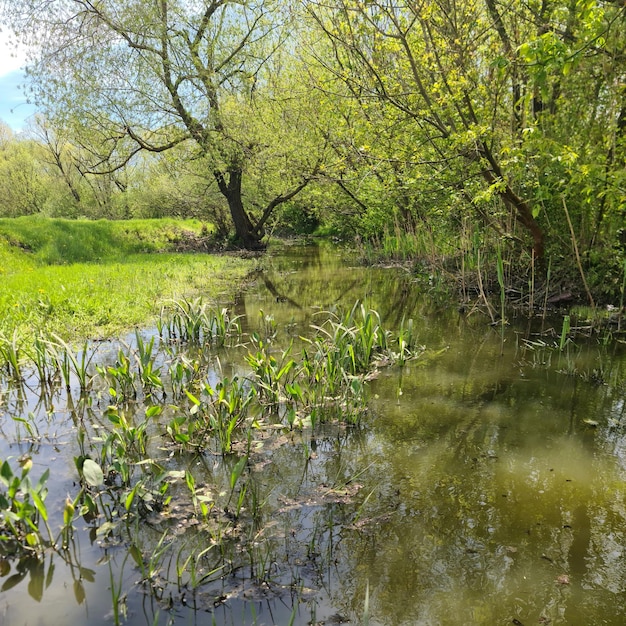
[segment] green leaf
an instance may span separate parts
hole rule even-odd
[[[48,520],[48,514],[45,505],[38,492],[32,489],[29,493],[35,505],[43,520],[46,521]]]
[[[4,484],[8,486],[13,475],[13,473],[9,464],[8,461],[5,460],[0,469],[0,478]]]
[[[132,503],[135,497],[139,483],[137,483],[131,491],[130,491],[125,500],[125,507],[126,511],[129,511],[132,505]]]
[[[134,544],[130,547],[129,553],[135,562],[138,567],[143,568],[144,564],[142,554],[139,548]]]
[[[114,523],[107,521],[97,528],[96,535],[99,537],[103,537],[107,535],[111,532],[116,528],[116,524],[112,524]]]
[[[198,399],[186,389],[185,388],[185,393],[189,399],[194,405],[199,406],[200,404],[200,400]]]
[[[101,468],[96,462],[91,459],[85,459],[83,466],[83,475],[86,481],[90,486],[94,487],[102,485],[104,482],[104,476]]]
[[[162,408],[161,407],[157,405],[153,405],[147,409],[145,413],[147,418],[151,418],[157,416],[162,412]]]

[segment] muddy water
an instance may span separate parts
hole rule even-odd
[[[159,561],[152,585],[139,584],[143,577],[127,551],[131,543],[146,553],[159,554],[162,528],[142,523],[114,541],[98,533],[98,523],[80,525],[69,555],[50,554],[46,561],[0,562],[0,624],[279,624],[340,623],[394,625],[526,624],[623,624],[626,620],[626,357],[620,344],[578,338],[563,351],[552,349],[551,320],[525,320],[510,314],[505,334],[469,306],[462,314],[429,276],[414,277],[401,270],[360,268],[326,248],[290,247],[267,258],[266,269],[234,305],[248,332],[272,332],[277,352],[307,333],[321,310],[349,308],[358,300],[379,311],[384,325],[392,330],[412,316],[427,352],[402,368],[384,370],[370,384],[370,409],[358,428],[327,424],[312,431],[279,431],[254,457],[248,496],[261,503],[255,518],[242,528],[246,542],[232,538],[228,573],[191,591],[174,583],[177,558]],[[63,502],[66,493],[76,493],[74,470],[76,415],[62,395],[43,405],[26,390],[20,400],[15,393],[4,393],[0,457],[31,453],[35,468],[54,467],[54,479],[47,502]],[[206,455],[179,462],[216,490],[228,479],[228,468]],[[170,542],[171,554],[196,553],[206,548],[206,537],[181,524],[181,532]],[[17,439],[9,414],[36,412],[42,436],[36,442]],[[240,349],[219,354],[221,371],[244,371]],[[95,395],[82,415],[101,420],[102,404]],[[554,318],[556,336],[561,322]]]

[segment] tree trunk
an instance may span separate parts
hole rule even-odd
[[[227,176],[222,172],[218,170],[214,171],[214,176],[218,184],[219,190],[225,198],[228,204],[231,216],[235,229],[236,238],[239,244],[245,248],[251,250],[258,250],[264,247],[261,241],[264,232],[259,233],[250,219],[244,207],[241,192],[242,169],[238,166],[230,166],[227,171]]]
[[[483,178],[491,185],[501,183],[497,191],[505,204],[511,211],[517,221],[525,227],[532,238],[532,253],[536,261],[543,263],[545,248],[545,240],[543,230],[533,215],[532,210],[528,202],[517,194],[506,179],[496,158],[486,144],[482,142],[475,150],[480,157],[486,159],[490,167],[482,170]]]
[[[543,260],[545,249],[544,233],[536,220],[528,203],[515,193],[507,181],[498,193],[507,207],[511,210],[516,220],[524,226],[532,238],[532,253],[536,261],[541,263]],[[482,173],[486,181],[491,185],[503,180],[499,175],[497,178],[491,170],[485,169]]]

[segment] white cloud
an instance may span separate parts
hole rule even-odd
[[[9,33],[5,31],[0,31],[0,76],[3,76],[19,69],[25,65],[26,61],[26,53],[23,47],[16,48],[10,44],[10,37]]]

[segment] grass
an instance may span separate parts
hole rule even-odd
[[[199,236],[203,228],[199,222],[166,220],[133,220],[125,222],[75,221],[30,217],[0,220],[0,332],[10,336],[16,328],[22,334],[55,333],[66,339],[108,337],[153,320],[166,300],[193,297],[199,294],[210,300],[230,300],[236,287],[250,270],[252,261],[228,256],[172,253],[167,251],[177,246],[185,232]]]
[[[71,220],[56,218],[46,218],[36,215],[0,219],[0,243],[8,243],[11,247],[26,250],[31,261],[41,265],[58,265],[86,262],[105,262],[118,261],[130,255],[142,253],[170,252],[189,238],[209,234],[214,228],[197,220],[153,219],[117,220]],[[0,262],[5,260],[0,252]]]

